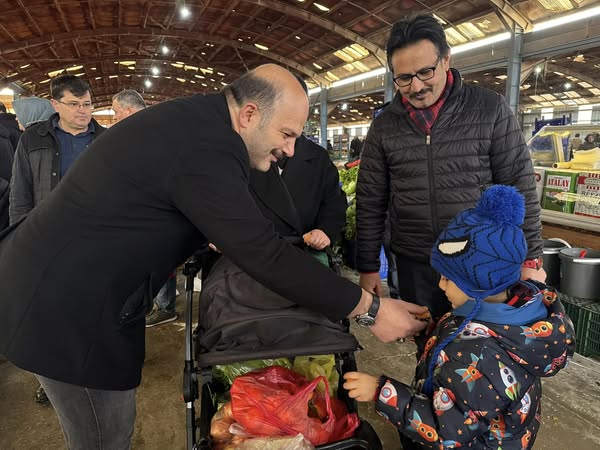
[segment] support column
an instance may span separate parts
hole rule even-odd
[[[508,59],[507,68],[506,91],[505,97],[515,116],[518,112],[521,78],[522,51],[523,43],[523,29],[519,26],[515,24],[512,34],[511,47],[510,55]]]
[[[326,86],[321,86],[320,97],[320,143],[323,148],[327,149],[327,130],[328,108],[328,90]]]
[[[389,70],[385,72],[384,85],[384,103],[391,102],[395,93],[393,78],[393,74]]]

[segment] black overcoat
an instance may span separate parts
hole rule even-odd
[[[0,352],[20,368],[57,380],[92,388],[122,390],[135,388],[140,382],[144,353],[145,314],[155,295],[171,271],[188,257],[207,239],[215,244],[240,267],[263,284],[288,299],[337,319],[346,315],[357,305],[361,292],[359,287],[337,276],[314,259],[278,238],[271,223],[261,215],[248,190],[249,160],[243,141],[233,129],[224,94],[216,94],[171,100],[146,109],[117,124],[97,138],[75,163],[55,190],[22,221],[0,235]]]
[[[325,149],[301,135],[296,141],[294,157],[288,159],[281,175],[274,164],[268,172],[251,171],[250,182],[250,190],[263,214],[274,223],[276,231],[285,236],[301,235],[314,229],[319,229],[326,233],[333,243],[337,239],[346,220],[345,212],[347,207],[346,197],[339,185],[339,177],[337,169],[331,161]],[[292,211],[292,201],[296,211]],[[283,180],[285,188],[280,187]]]

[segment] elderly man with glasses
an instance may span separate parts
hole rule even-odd
[[[381,295],[381,282],[379,278],[379,256],[387,214],[390,214],[392,251],[397,257],[400,298],[428,307],[434,318],[438,318],[450,309],[450,304],[438,286],[439,276],[429,265],[430,251],[437,236],[459,212],[474,206],[485,189],[493,184],[514,185],[526,197],[526,215],[523,227],[528,243],[528,255],[522,271],[523,277],[544,280],[546,275],[541,266],[542,242],[540,235],[540,206],[537,200],[532,165],[518,122],[502,96],[484,88],[463,83],[459,71],[450,68],[450,51],[443,28],[436,19],[428,15],[419,15],[400,21],[393,26],[387,46],[387,56],[397,92],[391,104],[373,121],[363,148],[357,191],[358,264],[361,286],[366,290]]]
[[[92,117],[91,89],[87,82],[73,75],[65,74],[52,79],[50,89],[52,98],[51,102],[56,112],[46,120],[33,125],[25,130],[16,149],[12,173],[9,204],[9,221],[13,224],[24,218],[30,211],[44,200],[57,185],[69,168],[93,140],[105,130]],[[48,399],[40,385],[35,396],[37,403],[47,403]]]

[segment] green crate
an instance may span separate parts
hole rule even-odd
[[[581,348],[578,343],[577,347],[581,349],[580,353],[584,356],[595,356],[600,355],[600,303],[591,303],[593,304],[586,305],[582,307],[583,317],[582,319],[585,323],[583,330],[584,330],[581,338]]]
[[[578,353],[582,353],[584,346],[584,336],[587,330],[588,321],[586,320],[587,311],[583,308],[589,305],[594,304],[593,300],[577,297],[569,296],[559,292],[559,297],[564,307],[567,314],[572,320],[576,335],[576,350]]]

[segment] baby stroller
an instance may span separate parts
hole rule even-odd
[[[349,332],[349,322],[334,323],[325,317],[289,302],[256,282],[225,257],[221,258],[212,269],[202,288],[198,326],[192,331],[192,299],[194,278],[202,267],[202,255],[197,254],[184,265],[186,300],[186,357],[184,371],[184,399],[186,407],[187,450],[209,450],[213,448],[210,432],[211,419],[217,410],[215,394],[222,393],[223,388],[214,377],[213,366],[260,359],[290,358],[305,355],[335,355],[335,368],[340,376],[337,396],[346,406],[349,413],[357,413],[357,405],[342,387],[344,373],[357,370],[353,352],[360,349],[358,342]],[[361,419],[360,424],[351,438],[317,446],[318,449],[382,449],[381,442],[369,423]],[[342,260],[328,248],[327,255],[329,266],[339,274]],[[200,414],[196,415],[194,403],[198,398],[200,403]],[[259,309],[255,308],[257,300],[261,304]]]

